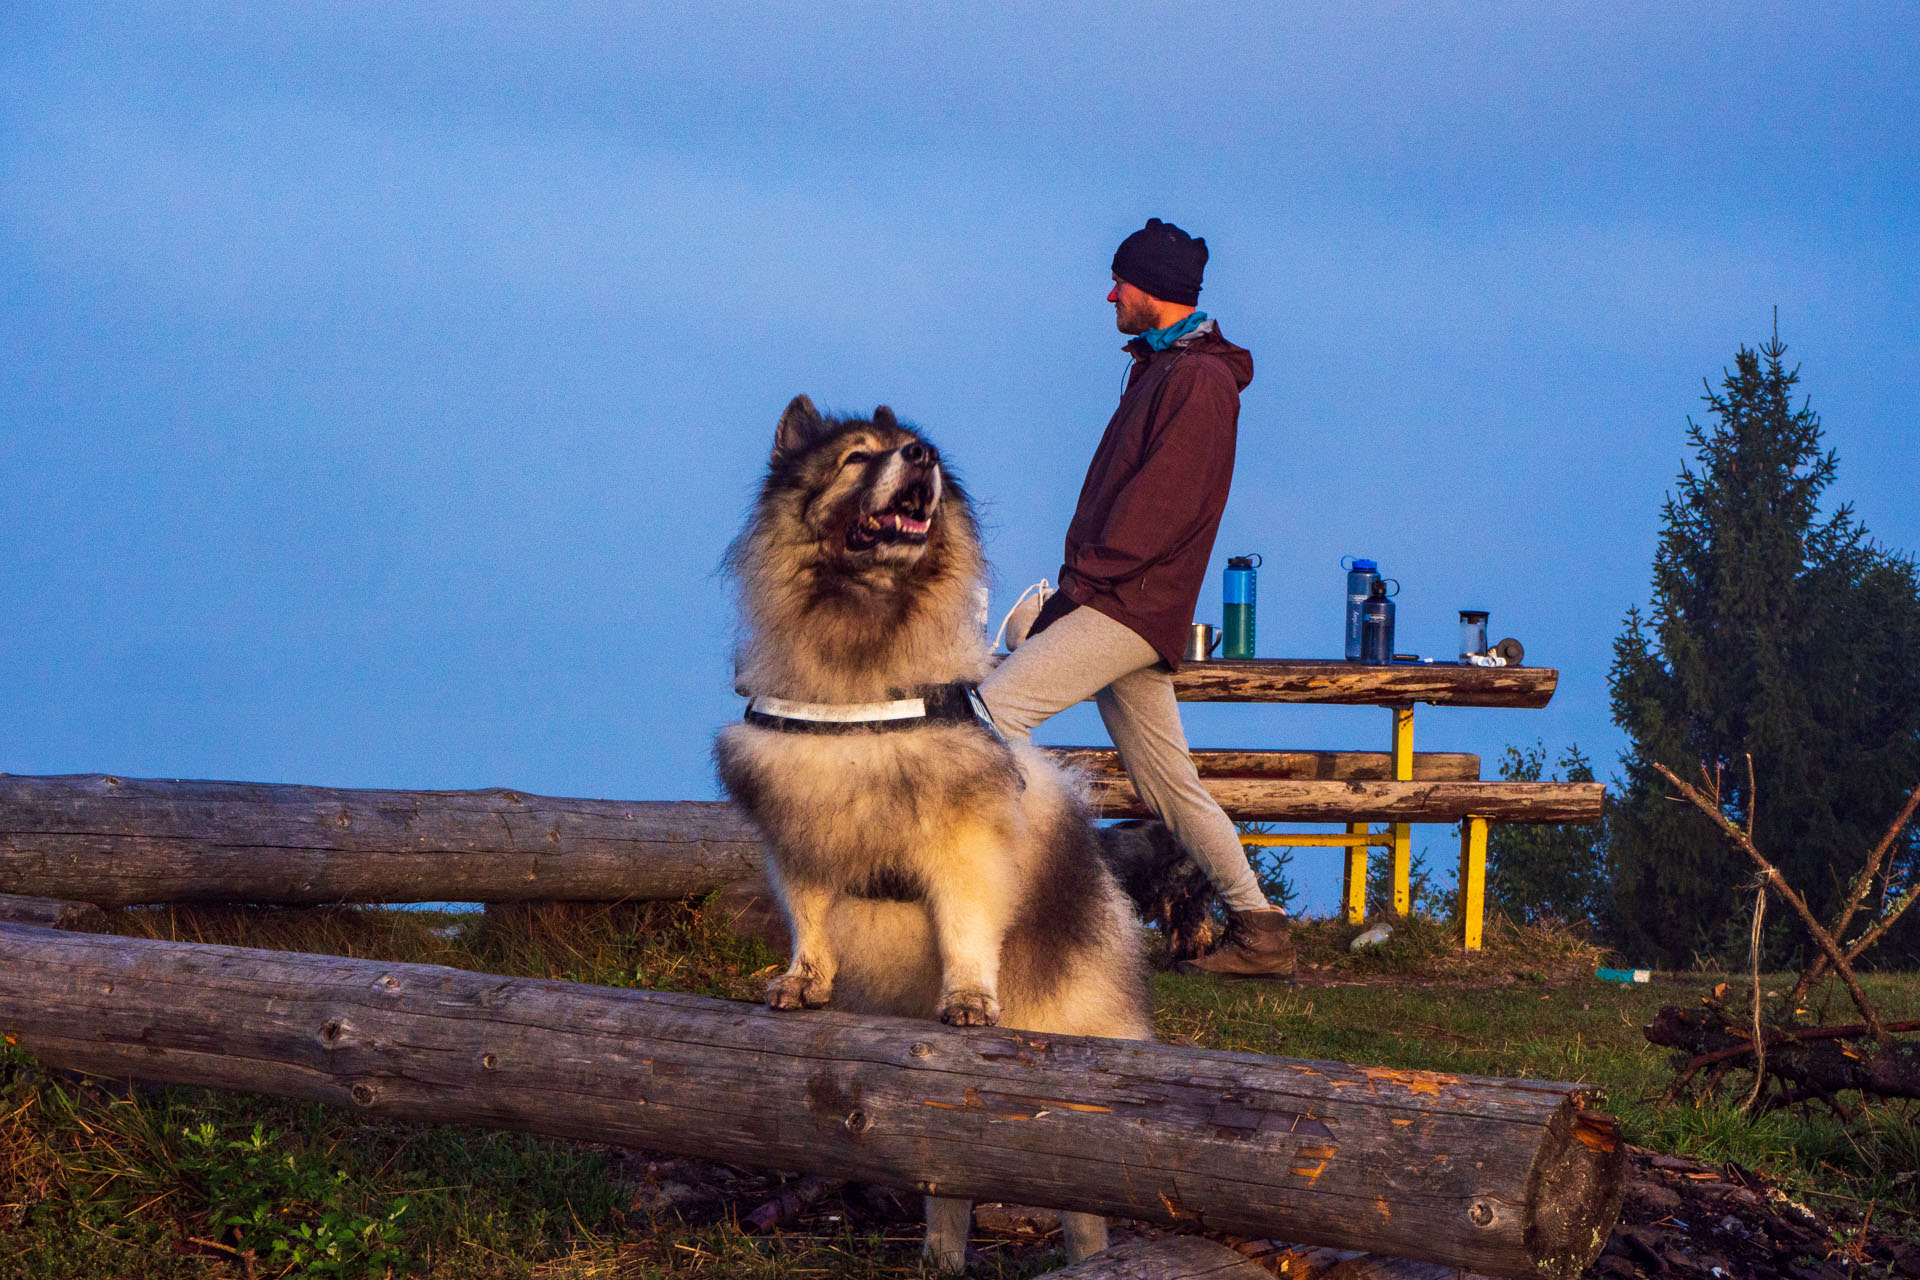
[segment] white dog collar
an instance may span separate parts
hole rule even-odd
[[[997,738],[1001,737],[974,682],[958,681],[945,684],[922,686],[921,696],[872,703],[813,703],[792,701],[764,695],[749,698],[744,717],[748,724],[781,732],[827,734],[907,730],[930,724],[976,724]]]
[[[924,718],[927,713],[925,699],[917,697],[874,703],[803,703],[767,696],[750,699],[747,709],[771,717],[820,723],[853,723],[902,720]]]

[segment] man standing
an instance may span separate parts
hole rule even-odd
[[[1252,380],[1251,355],[1220,336],[1216,323],[1196,308],[1208,252],[1204,241],[1156,218],[1122,242],[1113,259],[1111,302],[1133,361],[1125,391],[1090,465],[1066,538],[1059,590],[1042,608],[1026,641],[981,685],[981,694],[1003,733],[1026,741],[1035,725],[1092,695],[1137,793],[1205,870],[1230,912],[1224,944],[1189,967],[1225,977],[1285,977],[1294,973],[1295,959],[1286,914],[1266,901],[1231,822],[1200,783],[1182,729],[1170,674],[1178,668],[1232,478],[1240,391]]]

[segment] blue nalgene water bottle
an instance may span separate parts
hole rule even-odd
[[[1346,590],[1347,596],[1345,622],[1345,658],[1349,661],[1360,661],[1362,644],[1362,612],[1374,582],[1379,580],[1378,568],[1375,560],[1346,556],[1341,563],[1348,568]]]
[[[1223,642],[1221,652],[1223,658],[1251,658],[1255,656],[1255,620],[1257,584],[1257,569],[1263,559],[1257,554],[1229,558],[1223,579]]]
[[[1362,607],[1362,643],[1360,661],[1370,665],[1389,665],[1394,653],[1395,607],[1387,595],[1386,581],[1376,578]]]

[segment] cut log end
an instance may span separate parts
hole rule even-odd
[[[1601,1252],[1613,1223],[1617,1221],[1624,1193],[1626,1148],[1613,1115],[1584,1107],[1585,1098],[1570,1096],[1550,1122],[1529,1174],[1527,1203],[1532,1209],[1523,1230],[1528,1252],[1537,1260],[1540,1276],[1572,1278],[1581,1274]]]

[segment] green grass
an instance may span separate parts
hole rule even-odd
[[[649,1197],[660,1175],[641,1158],[580,1144],[445,1126],[403,1126],[306,1103],[188,1088],[147,1089],[47,1072],[16,1047],[0,1051],[0,1278],[319,1276],[552,1277],[918,1275],[917,1231],[907,1226],[756,1238],[711,1213],[684,1220]],[[1694,1003],[1715,979],[1701,974],[1629,988],[1591,979],[1592,952],[1565,935],[1494,930],[1482,956],[1459,956],[1441,928],[1412,924],[1379,951],[1347,956],[1348,928],[1322,924],[1304,940],[1312,985],[1228,984],[1161,974],[1154,989],[1159,1035],[1199,1046],[1396,1067],[1586,1082],[1602,1090],[1632,1143],[1762,1169],[1802,1194],[1876,1201],[1882,1224],[1920,1214],[1920,1143],[1913,1108],[1878,1107],[1849,1129],[1820,1114],[1745,1118],[1731,1100],[1660,1105],[1669,1063],[1639,1032],[1662,1003]],[[753,999],[775,960],[760,944],[731,936],[697,907],[531,908],[482,918],[371,910],[122,912],[112,922],[121,933],[439,963],[487,971]],[[1920,976],[1874,975],[1866,984],[1887,1018],[1920,1018]],[[1031,1248],[990,1250],[980,1274],[1025,1278],[1060,1262]]]

